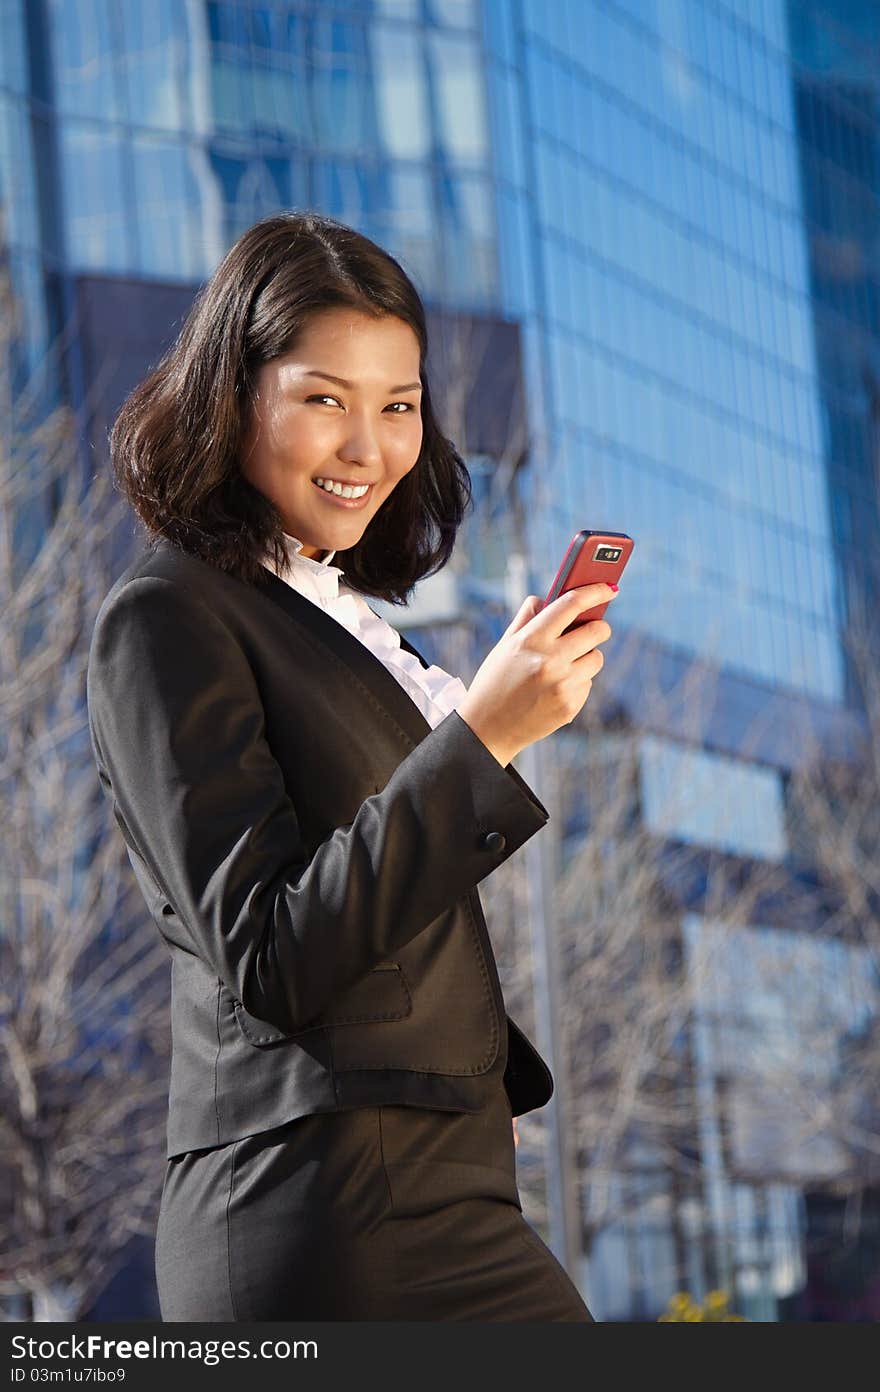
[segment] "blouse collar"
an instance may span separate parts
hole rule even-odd
[[[283,533],[290,558],[300,565],[316,571],[320,571],[329,565],[336,553],[335,549],[327,552],[321,560],[302,555],[303,542],[294,536]],[[341,567],[329,566],[330,570],[343,574]]]

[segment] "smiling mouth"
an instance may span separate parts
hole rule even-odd
[[[322,480],[320,475],[312,480],[317,486],[322,487],[328,482],[332,485],[338,485],[341,487],[349,487],[359,489],[372,487],[372,482],[366,484],[362,481],[332,479],[328,477]]]
[[[366,492],[357,496],[347,497],[343,494],[325,488],[314,479],[311,481],[322,495],[338,504],[344,505],[352,509],[365,506],[372,496],[373,484],[367,485]],[[363,485],[347,485],[358,487]]]

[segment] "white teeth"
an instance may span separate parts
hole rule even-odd
[[[359,498],[365,495],[368,490],[370,485],[364,485],[359,487],[355,487],[348,485],[343,485],[319,478],[314,481],[326,491],[335,493],[338,496],[342,496],[348,498]]]

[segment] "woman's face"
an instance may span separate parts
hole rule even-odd
[[[407,323],[391,315],[376,319],[340,306],[313,316],[294,351],[262,365],[256,380],[257,397],[243,453],[242,472],[249,482],[271,500],[282,514],[284,531],[303,541],[302,554],[315,560],[324,550],[341,551],[354,546],[397,483],[416,465],[423,438],[418,338]],[[347,501],[322,489],[315,480],[370,487],[365,495]]]

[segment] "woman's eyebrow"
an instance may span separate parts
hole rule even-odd
[[[307,370],[303,375],[323,378],[331,381],[343,387],[350,389],[354,386],[350,381],[345,380],[328,373],[318,370]],[[419,381],[399,386],[393,386],[387,389],[391,393],[404,392],[421,389],[421,382]]]

